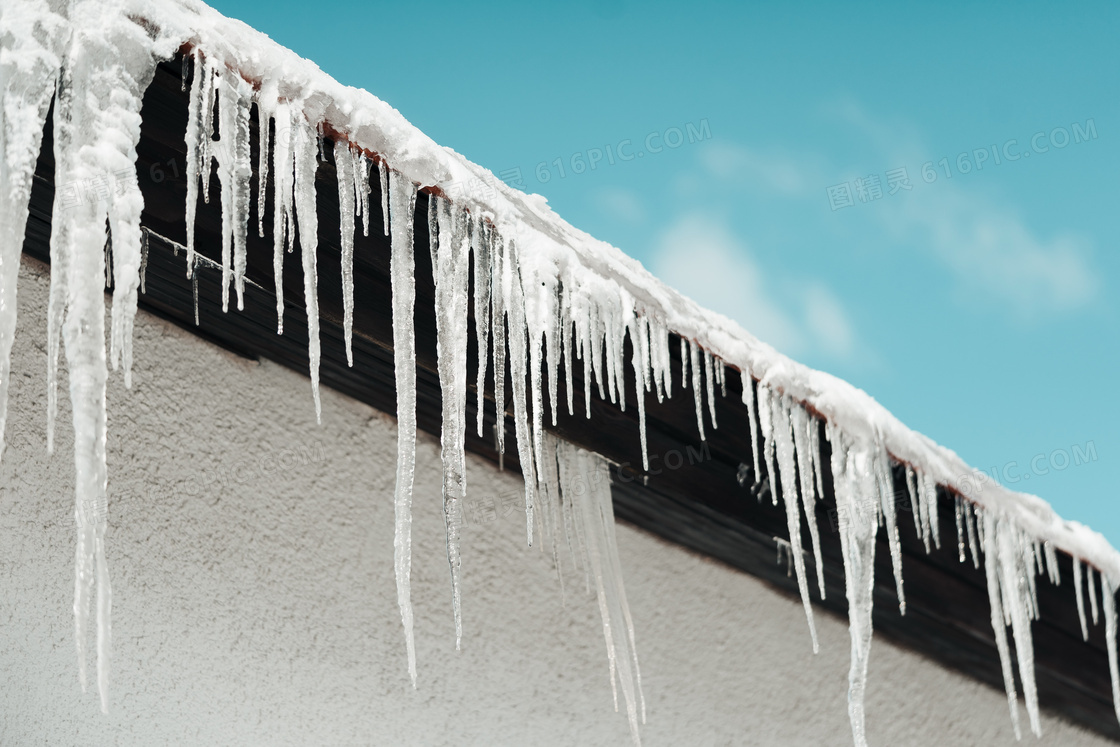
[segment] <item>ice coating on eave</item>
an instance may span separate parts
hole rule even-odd
[[[152,0],[139,4],[171,28],[240,71],[248,81],[280,80],[286,99],[302,101],[308,120],[329,120],[333,128],[367,150],[380,154],[394,169],[408,174],[416,184],[436,187],[477,183],[484,185],[464,198],[474,212],[492,214],[500,234],[517,240],[524,275],[551,274],[553,268],[605,278],[632,297],[635,308],[739,370],[747,370],[798,401],[808,403],[818,413],[857,437],[879,436],[888,452],[896,459],[919,467],[937,483],[951,487],[979,505],[1006,514],[1028,533],[1088,562],[1120,580],[1120,556],[1102,536],[1075,522],[1062,521],[1043,500],[987,482],[970,491],[960,480],[974,473],[955,453],[908,429],[866,393],[833,376],[798,364],[761,342],[726,317],[707,311],[652,276],[636,260],[564,222],[553,213],[542,196],[521,194],[451,150],[441,147],[406,121],[398,111],[366,91],[342,85],[322,72],[316,65],[275,44],[264,35],[195,1]]]

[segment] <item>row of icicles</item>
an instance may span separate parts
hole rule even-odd
[[[524,475],[527,542],[532,545],[541,503],[557,483],[545,427],[544,389],[548,390],[549,420],[557,423],[559,370],[564,370],[567,411],[574,415],[573,368],[582,360],[585,415],[590,418],[591,387],[624,410],[625,337],[630,336],[644,470],[648,471],[644,392],[655,392],[659,402],[672,394],[670,334],[666,326],[635,308],[634,299],[616,284],[569,265],[552,276],[524,277],[516,243],[504,241],[493,223],[440,197],[430,196],[428,222],[436,298],[438,370],[443,398],[443,496],[457,645],[462,637],[459,536],[465,487],[468,307],[472,300],[479,354],[476,379],[478,435],[483,435],[483,406],[489,351],[494,362],[494,391],[504,392],[507,344],[517,451]],[[216,98],[222,131],[235,133],[233,145],[214,146],[224,198],[229,193],[236,215],[248,216],[248,111],[252,101],[290,141],[278,136],[273,144],[277,316],[282,314],[281,270],[285,236],[291,251],[292,220],[310,240],[303,248],[312,381],[318,413],[318,328],[315,291],[314,175],[323,142],[296,106],[269,100],[236,76],[210,65],[196,53],[194,62],[205,71],[192,88],[188,148],[203,159],[192,173],[207,174],[212,109]],[[858,443],[827,422],[845,570],[853,653],[849,678],[849,712],[855,744],[865,745],[863,703],[870,641],[875,540],[880,523],[885,526],[901,615],[906,609],[891,460],[882,443]],[[1036,573],[1060,584],[1054,545],[1035,541],[1008,520],[955,497],[959,559],[966,562],[966,546],[977,569],[984,554],[993,623],[1014,729],[1019,736],[1018,703],[1007,632],[1011,628],[1031,731],[1040,734],[1030,621],[1038,618]],[[396,497],[396,573],[411,678],[417,681],[409,587],[411,498],[415,458],[415,340],[412,325],[415,290],[412,226],[417,186],[378,159],[384,225],[390,235],[399,430]],[[793,563],[815,651],[818,647],[801,538],[802,513],[808,525],[820,597],[826,595],[814,501],[823,498],[818,423],[803,405],[761,383],[742,387],[751,433],[754,475],[760,475],[760,458],[780,485],[787,517]],[[353,254],[356,215],[368,236],[371,160],[340,142],[334,152],[339,191],[345,336],[348,360],[352,366]],[[705,439],[704,392],[711,426],[716,428],[715,390],[726,396],[726,364],[690,340],[680,339],[681,387],[692,389],[700,439]],[[941,543],[934,478],[907,465],[906,482],[917,533],[928,551]],[[232,278],[239,295],[244,271],[244,220],[229,228],[223,221],[223,268],[233,256]],[[1114,693],[1117,687],[1114,589],[1105,576],[1100,577]],[[262,125],[258,218],[263,214],[269,127]],[[1081,560],[1073,563],[1082,634],[1087,639]],[[1093,622],[1099,620],[1094,568],[1087,566],[1087,584]],[[474,299],[468,298],[471,266],[476,279]],[[499,452],[504,452],[504,428],[496,428]],[[635,737],[634,704],[626,695]]]
[[[550,274],[519,262],[521,247],[504,239],[492,222],[438,197],[429,198],[430,248],[436,291],[439,378],[443,394],[443,496],[457,641],[461,640],[459,531],[465,487],[468,306],[473,303],[478,349],[491,351],[494,391],[504,391],[508,348],[517,454],[524,474],[527,542],[542,534],[556,548],[562,536],[589,580],[594,575],[610,663],[612,690],[621,685],[635,742],[638,713],[644,714],[632,623],[621,580],[609,487],[587,487],[608,468],[602,459],[555,439],[545,429],[544,391],[547,386],[551,424],[557,423],[559,370],[563,364],[568,412],[574,413],[573,368],[581,360],[587,418],[593,379],[600,396],[625,408],[625,338],[630,336],[644,468],[648,470],[644,392],[672,396],[670,330],[615,282],[571,262]],[[68,211],[55,202],[51,240],[52,267],[48,327],[48,445],[52,449],[60,342],[65,344],[74,417],[78,539],[75,603],[76,637],[84,690],[86,615],[96,587],[98,683],[103,709],[107,709],[110,596],[104,544],[107,512],[104,397],[107,364],[120,365],[129,384],[132,328],[143,261],[140,219],[143,203],[134,175],[142,98],[158,61],[152,53],[121,55],[148,42],[125,28],[117,36],[88,34],[40,59],[42,85],[5,93],[5,109],[38,117],[39,133],[55,90],[55,185],[79,181],[104,168],[108,152],[115,174],[132,168],[131,188]],[[278,332],[283,333],[283,258],[300,236],[312,389],[319,416],[319,327],[317,302],[315,176],[324,142],[296,103],[281,100],[275,80],[257,89],[195,48],[187,127],[187,271],[195,267],[194,221],[199,198],[209,201],[209,175],[216,164],[222,210],[222,303],[226,311],[232,286],[239,310],[243,305],[252,168],[249,138],[251,106],[259,113],[258,234],[263,237],[268,171],[273,171],[273,233]],[[880,523],[886,530],[901,610],[906,612],[890,459],[882,443],[858,441],[826,422],[841,534],[852,641],[849,708],[855,742],[864,745],[863,698],[870,641],[875,540]],[[409,582],[412,490],[415,468],[416,420],[415,266],[412,226],[418,186],[378,158],[382,219],[391,242],[393,336],[399,429],[395,511],[395,571],[411,679],[417,682]],[[1031,729],[1039,733],[1030,621],[1037,618],[1036,574],[1060,583],[1054,547],[1036,542],[1007,519],[957,499],[959,559],[985,562],[994,630],[1013,720],[1018,735],[1018,702],[1007,632],[1010,626]],[[801,537],[801,513],[808,520],[819,594],[825,594],[814,506],[823,494],[818,423],[802,404],[744,373],[755,476],[763,459],[785,498],[792,558],[813,642],[817,646]],[[338,143],[334,155],[339,187],[345,344],[351,366],[354,235],[358,219],[369,234],[372,160]],[[693,390],[700,439],[705,439],[704,392],[711,427],[716,427],[715,389],[726,395],[725,363],[693,342],[681,340],[682,386]],[[930,476],[907,467],[907,484],[917,528],[927,547],[940,544],[936,485]],[[1100,611],[1093,567],[1087,566],[1086,583],[1093,624],[1104,614],[1114,697],[1120,716],[1114,587],[1103,575]],[[106,218],[112,238],[113,297],[109,356],[105,352],[102,287]],[[34,157],[11,175],[25,224]],[[15,301],[2,311],[4,399]],[[481,353],[475,377],[480,435],[488,356]],[[1082,635],[1088,637],[1080,559],[1073,560]],[[14,268],[5,262],[2,292],[14,300]],[[106,66],[63,64],[79,53]],[[474,298],[468,298],[471,266],[476,280]],[[504,451],[504,428],[496,428],[500,451]],[[24,150],[38,152],[31,137]],[[184,59],[184,90],[190,71]]]

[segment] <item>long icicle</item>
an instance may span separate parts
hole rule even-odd
[[[23,3],[13,3],[9,8],[10,17],[0,16],[0,36],[6,52],[8,43],[17,46],[15,55],[0,54],[0,80],[6,89],[3,93],[5,100],[18,105],[0,107],[0,215],[0,295],[0,456],[3,450],[11,366],[11,350],[16,332],[18,267],[23,246],[33,177],[52,94],[56,91],[61,65],[60,54],[68,41],[67,27],[64,19],[49,10],[45,3],[31,2],[22,8]],[[58,107],[56,105],[54,134],[56,153],[59,146]],[[42,25],[36,35],[31,19]],[[54,277],[56,270],[52,267],[51,284],[53,301]]]
[[[810,599],[802,545],[800,507],[796,482],[796,469],[789,397],[783,396],[776,399],[774,430],[777,456],[779,465],[782,494],[785,505],[790,545],[799,590],[811,636],[814,654],[819,652],[819,642]],[[811,501],[812,495],[807,495],[806,502]]]
[[[848,708],[855,747],[866,747],[864,700],[870,647],[873,633],[872,622],[874,575],[875,540],[878,524],[875,478],[871,472],[870,455],[866,449],[849,444],[841,431],[829,424],[828,438],[832,446],[832,469],[836,496],[842,553],[845,567],[845,583],[849,614],[849,628],[851,643],[851,657],[849,675]]]
[[[754,481],[757,485],[760,480],[760,470],[759,455],[761,448],[759,441],[759,433],[757,409],[753,378],[747,369],[742,369],[741,378],[743,390],[742,395],[742,400],[747,409],[750,433],[752,457],[754,472]]]
[[[515,431],[519,460],[524,479],[525,495],[527,545],[533,546],[535,496],[537,479],[534,461],[534,452],[527,401],[526,380],[529,375],[527,357],[528,343],[525,305],[515,243],[511,241],[505,245],[501,264],[503,273],[502,281],[504,301],[508,322],[510,373],[513,397]]]
[[[229,286],[232,279],[237,295],[238,310],[244,309],[244,278],[246,270],[246,248],[250,199],[249,190],[251,174],[249,127],[252,88],[238,73],[225,70],[216,83],[219,115],[219,139],[215,147],[221,191],[222,229],[222,296],[223,312],[228,310]]]
[[[1088,641],[1088,630],[1084,605],[1082,586],[1082,561],[1076,557],[1072,557],[1073,577],[1078,615],[1081,629],[1084,641]]]
[[[991,622],[996,641],[1010,714],[1016,739],[1022,739],[1018,713],[1018,702],[1007,634],[1005,614],[1002,601],[999,567],[999,551],[996,535],[997,518],[987,512],[979,513],[981,534],[985,547],[985,571],[991,611]]]
[[[317,140],[314,132],[301,113],[293,112],[292,130],[293,158],[295,169],[294,193],[304,280],[304,299],[307,313],[309,366],[314,404],[317,422],[321,422],[321,405],[319,387],[320,348],[317,285],[317,266],[318,226],[316,206],[315,176],[318,164],[318,153]]]
[[[343,297],[343,319],[344,343],[348,366],[353,367],[352,337],[353,333],[354,289],[353,264],[355,232],[355,167],[347,142],[340,140],[334,143],[334,160],[336,169],[339,204],[341,278]]]
[[[801,405],[794,403],[790,410],[797,461],[797,470],[800,480],[802,504],[810,532],[820,599],[826,599],[825,582],[819,532],[816,516],[812,461],[811,442],[808,434],[811,418]]]
[[[105,259],[106,221],[110,221],[123,263],[115,321],[121,326],[134,315],[141,238],[139,219],[143,206],[142,196],[137,192],[125,195],[89,195],[76,206],[59,212],[62,241],[53,248],[65,256],[64,267],[65,318],[61,328],[67,358],[74,430],[76,522],[75,627],[80,679],[85,686],[85,641],[89,605],[95,589],[97,682],[102,711],[108,712],[111,594],[105,549],[108,507],[106,451],[106,409],[107,353],[105,343]],[[69,9],[84,20],[75,24],[69,51],[70,60],[104,59],[105,65],[70,65],[66,86],[73,95],[60,96],[57,138],[65,145],[56,163],[56,184],[74,184],[112,174],[126,185],[134,184],[143,94],[155,71],[156,61],[145,40],[114,26],[106,26],[95,2],[78,2]],[[118,339],[123,353],[123,332],[118,325]],[[56,204],[64,198],[56,192]]]
[[[689,340],[689,358],[692,377],[691,385],[693,390],[696,417],[701,441],[706,440],[703,415],[702,374],[700,360],[700,347],[694,342]]]
[[[491,252],[493,233],[489,225],[480,218],[472,235],[472,250],[474,281],[474,311],[478,357],[476,384],[477,417],[477,435],[483,437],[484,417],[485,385],[488,360],[491,296]]]
[[[492,235],[490,259],[491,309],[490,316],[492,328],[492,353],[494,361],[495,423],[495,438],[501,466],[505,448],[506,401],[505,396],[506,353],[506,319],[503,260],[504,250],[501,238],[495,231]]]
[[[389,190],[391,237],[390,269],[392,292],[394,363],[397,401],[398,437],[394,503],[395,525],[394,548],[394,563],[398,600],[405,636],[409,672],[414,689],[417,683],[416,659],[410,586],[411,552],[411,511],[416,459],[416,350],[414,317],[415,297],[415,269],[413,239],[413,221],[416,197],[416,186],[400,173],[393,171]]]
[[[433,268],[436,295],[437,357],[442,403],[441,455],[443,466],[443,482],[442,487],[448,563],[450,567],[457,650],[461,647],[462,629],[460,574],[461,561],[459,545],[462,520],[462,501],[465,496],[465,454],[464,445],[466,422],[468,319],[467,315],[470,254],[468,230],[470,223],[470,215],[438,197],[430,197],[435,202],[439,228],[438,236],[431,236],[432,252],[437,260]]]
[[[892,475],[889,456],[884,446],[879,442],[873,454],[872,465],[875,478],[879,488],[880,508],[888,538],[888,542],[900,614],[905,615],[906,611],[901,550],[895,503]]]

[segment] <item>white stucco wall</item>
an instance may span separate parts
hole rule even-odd
[[[413,596],[416,608],[419,690],[409,685],[392,571],[395,419],[331,391],[323,392],[323,426],[316,426],[307,379],[273,364],[247,362],[143,312],[137,320],[134,386],[129,393],[114,375],[109,394],[110,531],[108,552],[113,588],[112,709],[108,716],[78,687],[72,623],[73,487],[69,410],[63,401],[56,456],[44,453],[46,271],[26,264],[20,278],[20,333],[15,345],[7,448],[0,472],[0,744],[253,745],[623,745],[629,740],[625,716],[613,712],[597,607],[573,580],[565,607],[547,557],[524,548],[522,512],[465,528],[463,540],[464,643],[456,653],[439,493],[440,467],[436,439],[421,436],[414,511]],[[845,699],[849,641],[845,621],[820,613],[821,654],[813,656],[800,602],[752,578],[623,525],[618,542],[637,632],[649,717],[642,736],[646,745],[850,745]],[[1004,696],[878,638],[873,645],[867,703],[869,734],[873,745],[1013,745]],[[476,458],[467,459],[470,499],[518,492],[520,479]],[[1048,716],[1041,745],[1094,745],[1108,742]]]

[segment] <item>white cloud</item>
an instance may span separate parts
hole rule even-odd
[[[941,179],[928,185],[918,180],[912,193],[874,213],[894,241],[922,248],[950,271],[962,293],[994,299],[1023,318],[1046,312],[1074,310],[1092,303],[1101,286],[1092,264],[1092,240],[1067,232],[1045,237],[1033,230],[1014,207],[988,197],[970,188],[964,181]],[[931,160],[929,148],[925,147],[916,127],[905,121],[879,122],[856,102],[848,100],[832,108],[834,115],[864,135],[889,168]],[[918,175],[911,169],[912,181]]]
[[[795,357],[813,350],[839,359],[851,356],[857,346],[853,329],[839,300],[823,285],[798,279],[796,285],[781,279],[765,277],[745,244],[733,234],[723,219],[702,213],[693,213],[681,217],[662,233],[652,264],[652,271],[665,281],[703,306],[730,317],[757,337],[784,353]],[[788,294],[774,294],[774,288],[800,287],[800,291]]]
[[[896,237],[927,247],[955,276],[962,291],[994,299],[1007,305],[1021,316],[1076,309],[1092,302],[1098,292],[1100,284],[1091,263],[1091,241],[1068,233],[1045,238],[1031,230],[1015,211],[966,192],[955,185],[934,184],[919,198],[906,199],[899,212],[883,212],[883,219]]]

